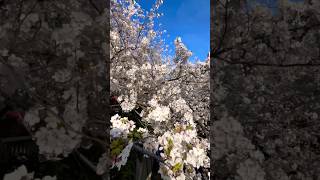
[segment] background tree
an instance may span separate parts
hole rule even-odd
[[[217,1],[213,15],[214,31],[212,35],[211,63],[212,113],[212,141],[211,157],[214,162],[213,169],[213,179],[219,179],[236,178],[245,180],[262,179],[309,179],[316,178],[319,173],[319,168],[312,168],[319,166],[319,138],[318,134],[319,108],[319,72],[320,68],[319,49],[319,1],[299,2],[292,2],[288,0],[280,0],[272,9],[255,1],[249,1],[240,8],[236,10],[232,7],[230,1]]]
[[[28,126],[30,135],[29,140],[33,140],[38,148],[36,163],[20,167],[13,175],[35,171],[34,177],[42,177],[47,173],[62,179],[75,178],[100,178],[88,170],[88,166],[79,165],[86,147],[97,145],[100,150],[105,151],[108,138],[106,119],[109,119],[107,102],[109,98],[106,64],[106,58],[108,43],[106,42],[108,17],[107,5],[105,1],[39,1],[35,0],[27,1],[5,1],[0,1],[0,41],[0,76],[1,94],[7,107],[11,106],[11,111],[18,112],[22,109],[24,114],[22,123]],[[11,166],[7,164],[1,164],[1,176],[5,173],[12,171],[21,165],[21,161]],[[69,167],[81,169],[78,174],[68,171]],[[9,133],[1,139],[1,143],[7,142]],[[26,148],[15,148],[11,152],[24,151]],[[100,130],[96,129],[98,123]],[[14,142],[19,144],[20,140]],[[2,119],[0,123],[4,125]]]

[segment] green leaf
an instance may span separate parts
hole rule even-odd
[[[123,139],[120,138],[112,140],[111,145],[111,156],[116,156],[120,154],[123,149],[125,145],[125,141]]]
[[[194,147],[190,144],[188,144],[186,145],[188,150],[190,150]]]
[[[193,127],[191,125],[187,125],[186,128],[186,130],[193,130]]]
[[[173,140],[168,138],[168,147],[165,149],[164,150],[165,153],[168,157],[170,155],[171,151],[173,148]]]
[[[173,173],[175,173],[180,170],[181,170],[183,165],[181,164],[183,163],[178,163],[174,165],[172,169]]]
[[[59,129],[63,127],[65,127],[63,123],[62,122],[58,122],[57,125],[58,130]]]
[[[142,133],[137,131],[137,129],[134,129],[133,131],[128,134],[128,138],[133,140],[134,141],[138,140],[143,138]]]

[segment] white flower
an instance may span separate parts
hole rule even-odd
[[[53,129],[57,128],[60,121],[60,120],[53,116],[48,116],[44,119],[47,124],[46,126],[47,128],[51,128]]]
[[[119,102],[123,101],[123,96],[122,95],[118,97],[117,100]]]
[[[27,65],[23,59],[14,55],[15,54],[11,54],[8,58],[8,63],[12,65],[13,67],[17,68],[21,68],[21,69],[26,67]]]
[[[5,173],[4,180],[20,180],[22,178],[26,178],[26,180],[31,180],[33,178],[33,174],[28,174],[26,167],[23,165],[19,167],[14,171],[10,173],[6,174]]]
[[[55,180],[57,179],[55,175],[54,177],[48,176],[44,176],[44,177],[40,179],[41,178],[36,178],[34,179],[34,172],[28,173],[26,167],[23,165],[17,168],[17,169],[10,173],[6,174],[5,173],[4,180],[33,180]]]
[[[136,92],[132,90],[130,90],[130,94],[129,96],[125,96],[123,100],[121,95],[118,99],[119,102],[121,102],[120,105],[123,111],[125,112],[129,112],[133,110],[135,108],[137,100],[137,92]],[[120,101],[121,99],[122,101],[122,102]]]
[[[176,180],[185,180],[186,177],[185,176],[182,172],[180,175],[176,177]]]
[[[38,113],[39,109],[40,108],[32,108],[28,111],[27,112],[24,117],[24,121],[27,123],[28,123],[29,126],[32,126],[40,122],[39,111]]]
[[[127,117],[122,118],[117,114],[113,116],[112,115],[111,120],[112,125],[111,128],[110,133],[111,137],[115,138],[117,137],[121,137],[126,138],[130,131],[133,131],[135,127],[136,127],[134,122],[130,120],[129,121]]]
[[[66,157],[71,153],[74,148],[81,142],[81,136],[78,135],[74,133],[68,132],[63,128],[58,129],[54,129],[42,127],[36,132],[35,136],[37,145],[39,146],[39,153],[44,155],[49,159],[58,159],[57,156],[59,155],[63,155]]]
[[[147,103],[152,107],[156,107],[158,105],[158,101],[154,98],[153,98]]]
[[[137,132],[143,133],[142,134],[143,138],[147,137],[149,133],[148,134],[148,129],[143,128],[139,127],[141,128],[138,128]]]
[[[187,49],[186,47],[182,42],[181,38],[179,37],[177,37],[174,42],[175,46],[176,60],[181,62],[186,62],[191,55],[192,57],[192,52]]]
[[[147,37],[143,37],[143,40],[142,38],[141,43],[143,47],[147,47],[149,44],[150,43],[148,38]]]
[[[192,165],[192,166],[197,168],[197,169],[201,167],[199,166],[204,166],[204,162],[207,157],[206,154],[205,149],[204,149],[197,147],[192,147],[194,148],[187,153],[187,157],[186,162]]]
[[[170,109],[169,107],[158,105],[160,106],[156,106],[154,110],[151,111],[148,115],[146,119],[150,122],[151,121],[156,121],[160,122],[167,121],[170,117]]]
[[[56,72],[55,73],[52,77],[55,81],[60,82],[64,82],[70,79],[71,75],[71,74],[70,70],[66,69],[61,69],[63,70],[59,70]]]

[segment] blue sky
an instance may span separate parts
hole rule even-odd
[[[201,60],[205,60],[209,51],[210,45],[210,0],[164,0],[164,4],[160,7],[159,11],[164,14],[156,23],[161,23],[161,29],[168,30],[164,37],[167,43],[174,54],[174,47],[173,42],[176,37],[179,36],[183,39],[182,40],[189,50],[193,51],[193,55],[189,60],[194,60],[196,56]],[[149,10],[155,0],[136,0],[136,2],[140,4],[143,9]],[[169,37],[165,36],[169,34]]]

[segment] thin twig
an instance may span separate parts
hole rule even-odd
[[[149,156],[153,158],[158,161],[158,162],[168,166],[169,167],[171,166],[166,163],[164,161],[161,157],[157,156],[153,153],[148,151],[143,148],[142,149],[139,145],[138,146],[135,142],[132,147],[132,148],[141,153]]]
[[[32,136],[21,136],[17,137],[9,137],[0,139],[0,142],[5,143],[10,142],[23,141],[28,140],[32,140]]]
[[[96,166],[81,153],[76,149],[75,151],[76,153],[83,162],[91,168],[91,171],[92,169],[95,173],[96,171]]]

